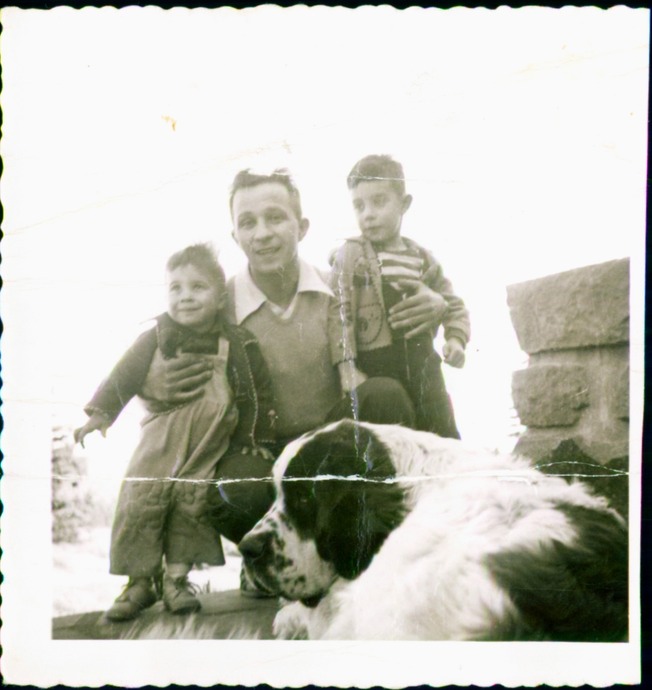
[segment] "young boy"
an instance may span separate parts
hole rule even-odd
[[[443,349],[444,361],[453,367],[463,367],[465,359],[464,351],[470,335],[469,317],[463,301],[455,295],[438,262],[427,250],[401,235],[402,220],[413,199],[406,193],[402,165],[387,155],[370,155],[357,162],[346,179],[362,236],[348,239],[334,256],[330,283],[340,304],[342,337],[340,349],[336,356],[342,387],[348,393],[368,377],[385,376],[400,380],[415,406],[417,428],[447,437],[460,438],[441,370],[441,359],[432,346],[436,328],[411,337],[390,327],[388,312],[393,306],[411,294],[423,283],[442,296],[447,305],[443,320],[445,343]]]

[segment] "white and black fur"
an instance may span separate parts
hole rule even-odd
[[[462,442],[400,427],[365,424],[346,420],[305,435],[287,446],[273,467],[277,500],[239,545],[252,580],[294,603],[280,609],[274,631],[281,638],[346,639],[623,641],[628,637],[628,545],[626,521],[583,484],[540,473],[524,459],[471,449]]]

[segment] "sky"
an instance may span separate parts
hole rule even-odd
[[[34,11],[5,8],[2,13],[3,202],[3,394],[5,469],[13,490],[5,493],[5,535],[20,524],[20,538],[33,545],[28,560],[47,552],[48,531],[41,520],[50,498],[48,479],[51,425],[83,423],[82,405],[149,318],[165,309],[164,264],[171,252],[197,241],[214,241],[229,276],[244,267],[243,257],[231,238],[227,191],[235,171],[289,166],[299,184],[310,229],[300,248],[302,257],[324,268],[329,250],[357,231],[344,179],[355,161],[368,153],[389,153],[402,162],[414,202],[404,220],[403,233],[432,250],[470,310],[473,333],[464,370],[445,369],[463,437],[475,443],[500,448],[511,445],[511,373],[527,363],[513,332],[506,303],[506,286],[581,266],[631,256],[633,273],[632,318],[641,324],[645,215],[649,15],[645,10],[581,8],[394,10],[389,7],[346,9],[265,6],[254,10],[160,10],[156,7]],[[137,437],[139,410],[132,406],[104,438],[88,439],[87,453],[96,482],[113,493]],[[47,605],[47,592],[29,592],[34,610]],[[7,616],[23,601],[8,597]]]
[[[194,241],[213,241],[229,276],[244,266],[243,256],[231,238],[227,188],[235,172],[244,167],[266,170],[285,165],[296,175],[311,228],[301,247],[302,257],[324,268],[329,251],[356,229],[345,180],[352,163],[367,153],[389,153],[402,162],[413,201],[402,231],[434,252],[471,314],[473,333],[464,370],[445,369],[463,437],[495,448],[513,445],[510,390],[512,372],[526,364],[511,325],[505,297],[508,284],[616,258],[642,255],[645,212],[645,146],[647,107],[647,26],[640,12],[618,7],[607,12],[578,9],[394,11],[386,7],[351,10],[294,8],[291,12],[267,6],[256,11],[161,11],[156,8],[8,11],[2,16],[10,29],[2,39],[4,94],[3,158],[5,321],[11,327],[3,347],[19,357],[8,361],[6,400],[43,400],[57,423],[80,425],[83,404],[148,319],[165,309],[164,264],[169,254]],[[140,411],[130,408],[105,440],[90,440],[91,454],[129,456],[112,443],[134,445]]]

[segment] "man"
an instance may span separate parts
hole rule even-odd
[[[234,239],[248,258],[248,268],[229,281],[227,313],[231,321],[246,328],[256,336],[270,371],[275,402],[275,428],[279,450],[290,440],[326,422],[347,417],[378,423],[398,423],[414,426],[414,409],[406,392],[397,381],[387,378],[369,378],[343,398],[335,365],[342,343],[337,331],[337,307],[331,291],[317,270],[298,258],[298,246],[308,230],[309,222],[302,214],[299,193],[287,171],[278,170],[269,175],[257,175],[243,170],[234,178],[230,199]],[[220,533],[237,544],[266,511],[274,497],[270,481],[262,481],[270,476],[272,463],[259,453],[225,455],[218,465],[215,523]],[[160,389],[147,391],[152,397],[182,403],[201,395],[201,387],[210,377],[208,364],[190,354],[165,361],[165,372],[153,378],[161,381]],[[414,294],[392,309],[389,320],[393,328],[409,329],[407,337],[418,335],[440,321],[446,308],[445,300],[418,281]]]

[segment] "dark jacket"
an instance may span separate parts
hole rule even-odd
[[[191,352],[203,354],[217,354],[219,336],[223,335],[229,342],[229,352],[227,364],[227,377],[234,395],[234,402],[239,412],[239,421],[231,441],[231,448],[250,447],[273,442],[274,415],[271,383],[268,370],[255,337],[245,329],[219,321],[210,332],[199,334],[174,322],[166,312],[156,318],[158,325],[140,335],[115,366],[109,375],[101,384],[84,410],[89,416],[98,411],[105,415],[112,424],[127,404],[136,394],[142,398],[142,390],[157,346],[165,358],[172,358],[179,352]],[[149,410],[164,412],[174,408],[157,401],[143,398]]]

